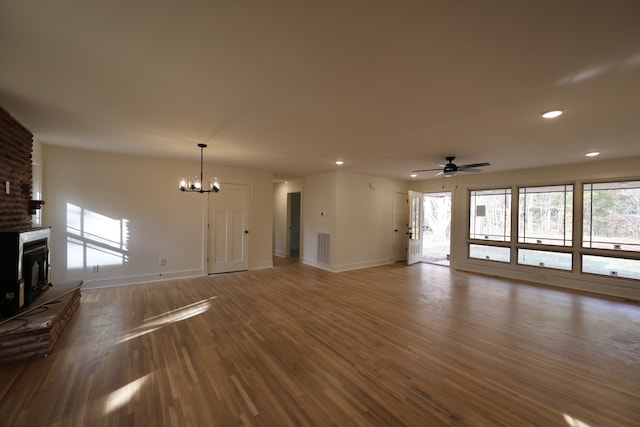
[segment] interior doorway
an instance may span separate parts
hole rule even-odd
[[[288,257],[299,259],[300,255],[300,246],[301,200],[301,192],[287,193],[287,235],[286,252]]]
[[[423,262],[432,263],[449,266],[450,264],[451,242],[451,205],[452,201],[451,192],[441,192],[437,193],[425,193],[423,196],[423,212],[424,216],[423,220],[422,239],[422,258]]]

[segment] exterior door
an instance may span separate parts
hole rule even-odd
[[[209,218],[207,261],[207,270],[208,274],[248,270],[248,218],[250,198],[248,185],[236,184],[225,184],[219,193],[209,195]]]
[[[421,193],[409,190],[408,193],[409,198],[408,233],[409,238],[407,264],[410,265],[422,261],[422,232],[423,210],[423,194]]]
[[[408,227],[408,197],[407,193],[395,193],[394,197],[393,220],[393,230],[394,258],[394,262],[403,261],[407,260],[407,247],[408,237],[407,233]]]

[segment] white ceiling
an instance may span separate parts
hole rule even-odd
[[[115,152],[198,160],[197,143],[206,142],[205,158],[212,163],[273,171],[277,177],[290,178],[335,170],[335,159],[344,159],[343,171],[406,179],[410,170],[434,167],[448,155],[457,155],[456,163],[491,162],[485,172],[591,161],[583,153],[598,149],[607,160],[640,155],[640,0],[600,0],[375,1],[371,0],[283,1],[174,1],[0,0],[0,104],[34,133],[36,139],[44,143]],[[566,111],[563,117],[546,122],[538,114],[557,107]]]

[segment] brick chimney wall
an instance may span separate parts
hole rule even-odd
[[[33,134],[6,111],[0,107],[0,230],[28,229],[32,227],[32,218],[29,212],[29,202],[32,197],[32,160]],[[6,181],[10,183],[10,193],[6,192]]]

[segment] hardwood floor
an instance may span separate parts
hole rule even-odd
[[[470,274],[428,264],[386,266],[336,274],[277,258],[273,269],[104,289],[83,291],[80,307],[49,357],[0,367],[0,424],[10,426],[378,426],[498,425],[505,426],[631,426],[640,424],[640,305]]]

